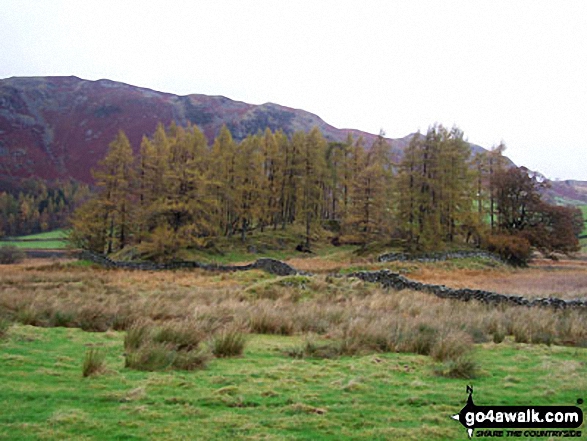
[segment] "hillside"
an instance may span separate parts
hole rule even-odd
[[[587,204],[587,182],[574,180],[567,180],[563,181],[550,181],[551,187],[546,192],[545,196],[547,200],[553,203],[569,205],[576,205]]]
[[[39,177],[44,179],[71,178],[91,183],[90,170],[104,155],[108,144],[120,129],[124,130],[134,146],[138,146],[143,135],[151,135],[160,121],[168,125],[172,120],[183,126],[188,123],[197,124],[211,141],[224,123],[238,140],[269,126],[273,130],[281,128],[287,133],[318,126],[329,140],[344,140],[349,132],[356,136],[363,135],[369,144],[376,136],[355,130],[340,130],[329,125],[314,114],[270,103],[255,105],[231,100],[225,97],[200,95],[178,96],[107,80],[88,81],[73,77],[40,77],[36,78],[13,78],[0,80],[0,179],[4,181],[24,177]],[[393,143],[401,149],[408,141],[398,140]]]
[[[44,77],[22,78],[14,77],[0,81],[0,183],[7,185],[21,178],[38,177],[44,179],[71,178],[89,183],[93,180],[90,171],[103,156],[109,144],[120,128],[124,130],[136,149],[143,135],[151,135],[159,122],[169,124],[172,120],[181,125],[191,123],[199,126],[211,142],[225,123],[238,141],[269,126],[273,131],[280,128],[289,134],[298,130],[307,131],[317,125],[329,141],[344,141],[350,132],[356,137],[363,136],[368,146],[375,139],[376,135],[352,129],[338,129],[328,124],[319,117],[309,112],[272,103],[253,105],[223,97],[197,94],[181,96],[146,89],[108,80],[89,81],[73,77]],[[413,134],[400,139],[388,140],[399,154],[408,143]],[[482,147],[472,145],[475,152]]]
[[[0,189],[17,188],[20,178],[39,178],[47,180],[72,178],[87,183],[92,183],[91,170],[104,155],[108,145],[120,128],[125,131],[134,147],[138,148],[142,137],[151,135],[160,121],[166,125],[173,121],[181,125],[194,124],[199,126],[211,142],[225,123],[238,141],[265,128],[281,129],[290,134],[298,130],[309,131],[314,125],[318,127],[329,141],[344,141],[350,132],[354,137],[363,136],[368,146],[377,136],[354,129],[339,129],[330,125],[316,115],[306,111],[269,103],[254,105],[232,100],[226,97],[197,94],[179,96],[108,80],[90,81],[72,77],[16,77],[0,80]],[[579,181],[553,182],[547,198],[559,202],[577,201],[587,203],[587,183]],[[403,138],[388,139],[399,158],[414,134],[409,134]],[[482,147],[471,143],[472,152],[483,151]]]

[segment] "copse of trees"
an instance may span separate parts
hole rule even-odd
[[[538,173],[532,172],[524,167],[513,168],[502,169],[497,172],[493,183],[497,209],[497,217],[498,231],[527,240],[529,244],[546,254],[557,252],[568,253],[574,252],[580,249],[578,238],[582,231],[584,223],[582,213],[578,208],[552,205],[545,202],[541,199],[541,191],[549,185],[547,180]]]
[[[266,130],[236,143],[227,127],[223,127],[211,146],[197,126],[181,127],[173,124],[166,129],[160,124],[151,138],[144,137],[136,155],[123,131],[118,134],[93,175],[100,192],[74,214],[72,239],[78,246],[102,253],[116,252],[130,246],[144,257],[160,260],[172,259],[181,248],[203,246],[219,236],[233,237],[244,242],[253,231],[285,229],[298,224],[301,248],[309,249],[324,225],[337,234],[336,241],[366,245],[372,242],[388,243],[393,240],[414,251],[434,250],[467,242],[477,245],[490,244],[497,250],[520,249],[520,241],[547,251],[571,252],[577,250],[582,216],[571,209],[545,204],[540,197],[543,179],[525,169],[507,167],[502,146],[472,157],[469,145],[458,128],[448,129],[440,125],[431,126],[425,136],[414,136],[399,162],[381,133],[369,147],[362,138],[354,139],[350,134],[345,142],[326,142],[318,128],[288,136],[282,131]]]
[[[47,231],[66,226],[68,219],[75,209],[88,199],[90,191],[87,185],[72,181],[47,183],[37,179],[30,179],[22,182],[19,193],[0,192],[0,237],[7,236],[18,236]]]

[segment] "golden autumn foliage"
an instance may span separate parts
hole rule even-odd
[[[283,132],[266,130],[236,142],[227,126],[223,126],[211,147],[197,126],[182,127],[172,124],[166,129],[160,124],[151,138],[144,137],[136,155],[123,131],[119,133],[94,173],[99,193],[74,214],[72,239],[78,246],[102,253],[116,252],[130,246],[143,257],[155,260],[173,260],[181,249],[204,246],[220,236],[232,237],[243,242],[256,230],[285,229],[297,224],[299,249],[308,251],[326,227],[337,241],[362,245],[402,240],[407,248],[416,251],[440,249],[448,245],[469,242],[482,246],[487,233],[517,235],[544,249],[570,252],[576,249],[576,229],[568,227],[579,223],[576,212],[546,205],[541,201],[534,176],[521,169],[504,167],[503,146],[471,158],[470,147],[459,128],[447,129],[440,125],[431,126],[425,136],[414,135],[400,162],[395,159],[392,148],[382,134],[369,146],[349,135],[345,142],[328,142],[316,126],[308,133],[296,132],[288,136]],[[553,236],[566,239],[560,243],[545,242],[545,237],[561,229],[567,232]],[[517,227],[517,214],[523,215],[527,230]]]

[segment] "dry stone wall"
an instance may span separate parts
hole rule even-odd
[[[386,269],[378,271],[360,271],[349,274],[350,277],[355,277],[368,282],[377,283],[381,284],[383,287],[398,290],[407,289],[426,292],[436,295],[437,297],[454,299],[464,301],[476,300],[481,302],[495,305],[500,304],[504,304],[517,305],[531,307],[552,307],[557,309],[576,308],[587,308],[587,300],[567,300],[556,298],[543,298],[529,299],[521,296],[500,294],[488,291],[467,288],[459,289],[450,288],[443,285],[437,285],[427,284],[411,280],[398,273],[392,272]]]
[[[455,252],[443,252],[427,253],[415,255],[399,252],[386,253],[378,257],[379,262],[409,261],[432,262],[455,259],[472,258],[479,258],[498,261],[499,262],[505,262],[498,256],[489,252],[479,251],[457,251]]]
[[[148,271],[197,268],[207,270],[223,272],[242,271],[254,269],[260,269],[279,276],[295,275],[299,272],[282,261],[269,258],[262,258],[255,261],[254,263],[246,265],[225,265],[211,264],[189,261],[182,261],[165,263],[143,262],[128,261],[130,262],[115,261],[105,256],[87,251],[82,251],[79,257],[105,267]]]

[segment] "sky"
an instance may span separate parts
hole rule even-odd
[[[515,163],[539,171],[551,179],[587,179],[587,138],[581,134],[587,125],[587,1],[493,0],[317,1],[221,0],[199,1],[119,0],[0,0],[0,78],[15,76],[74,75],[88,80],[109,79],[180,95],[195,93],[219,95],[254,104],[272,102],[313,112],[333,126],[378,133],[382,128],[390,138],[400,138],[419,130],[423,132],[433,123],[459,127],[470,142],[489,148],[504,141],[507,154]]]

